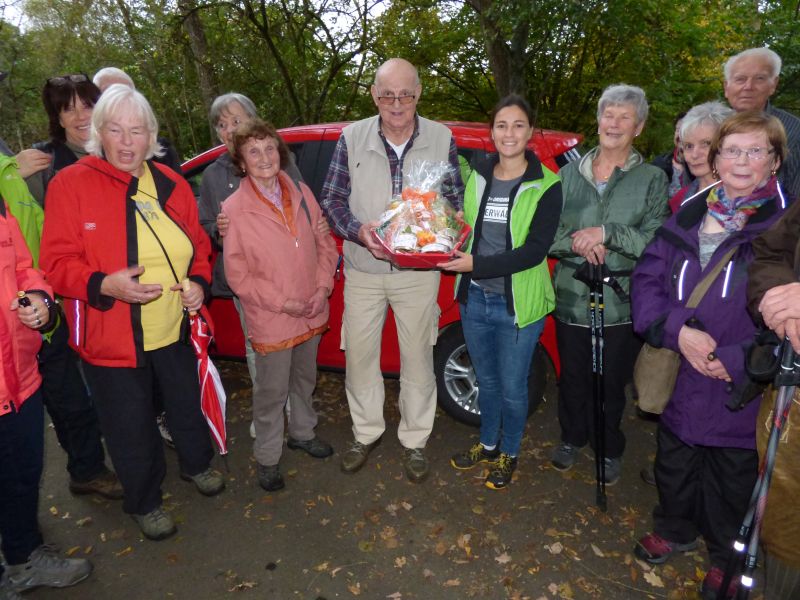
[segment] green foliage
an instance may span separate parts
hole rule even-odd
[[[746,47],[767,44],[783,55],[784,69],[775,104],[800,113],[800,45],[797,40],[799,0],[525,0],[25,0],[23,30],[0,20],[0,67],[11,75],[0,87],[0,134],[18,150],[48,135],[39,93],[47,77],[70,72],[93,73],[102,66],[115,65],[127,71],[152,103],[164,130],[186,157],[208,147],[217,141],[206,119],[211,97],[234,90],[252,97],[261,115],[278,126],[359,118],[375,113],[368,90],[376,67],[387,58],[401,55],[419,66],[424,90],[419,110],[428,117],[455,120],[485,120],[499,93],[513,88],[526,95],[536,109],[539,126],[582,132],[591,145],[596,127],[595,105],[605,85],[626,81],[646,89],[652,113],[637,147],[646,154],[662,153],[671,146],[673,117],[696,103],[722,97],[721,65],[727,57]]]

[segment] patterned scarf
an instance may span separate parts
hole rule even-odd
[[[722,186],[712,189],[707,198],[708,212],[721,224],[726,231],[731,232],[739,231],[744,228],[750,216],[756,212],[759,208],[771,199],[778,195],[777,188],[777,179],[773,176],[761,187],[754,190],[750,195],[732,199],[727,197]]]

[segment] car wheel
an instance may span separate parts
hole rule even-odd
[[[441,333],[434,351],[434,366],[437,384],[438,401],[443,410],[456,419],[467,424],[475,426],[480,426],[479,390],[476,378],[464,339],[461,323],[454,323]],[[536,411],[543,400],[548,378],[551,371],[550,359],[544,347],[538,344],[533,356],[528,384],[529,402],[529,415]]]

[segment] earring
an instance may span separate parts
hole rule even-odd
[[[775,177],[777,173],[777,169],[773,168],[771,172],[771,174],[774,178]]]

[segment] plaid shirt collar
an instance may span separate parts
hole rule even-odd
[[[404,158],[412,146],[415,139],[419,133],[419,118],[417,113],[414,117],[414,129],[411,136],[405,146],[401,157],[397,156],[392,146],[390,145],[382,131],[382,120],[379,115],[379,122],[378,133],[384,145],[384,148],[390,164],[390,171],[392,179],[392,195],[399,195],[402,191],[403,170],[402,166]]]

